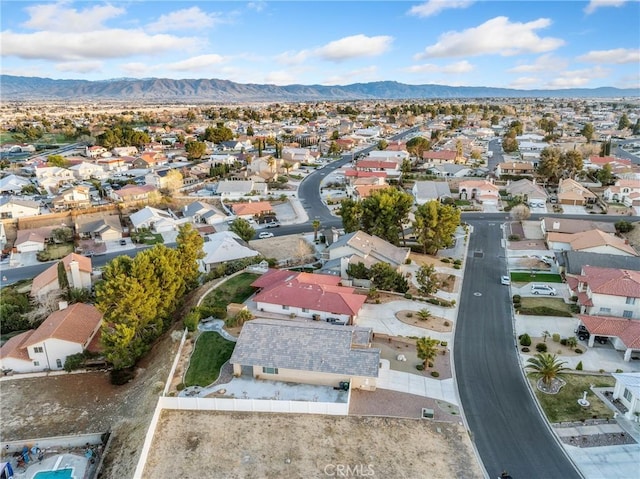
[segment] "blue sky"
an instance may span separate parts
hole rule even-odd
[[[241,83],[345,85],[353,83],[391,80],[411,84],[433,84],[505,87],[527,89],[614,86],[623,88],[640,87],[640,3],[636,0],[546,1],[479,1],[457,0],[403,1],[207,1],[153,1],[139,0],[103,2],[58,2],[2,0],[0,42],[3,74],[96,80],[126,77],[145,78],[219,78]]]

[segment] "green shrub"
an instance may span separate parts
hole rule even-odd
[[[616,369],[616,371],[614,372],[619,373],[623,373],[623,370],[621,369]]]
[[[404,298],[410,300],[412,299],[412,294],[410,293],[405,293]]]
[[[553,333],[552,336],[552,340],[557,343],[560,342],[560,334],[558,333]]]
[[[189,332],[193,332],[197,329],[200,318],[200,309],[194,309],[186,315],[183,321],[184,326]]]
[[[536,350],[539,352],[547,352],[547,350],[548,348],[546,343],[537,343],[536,346]]]
[[[416,369],[419,371],[423,371],[424,369],[424,365],[422,364],[418,364],[417,366],[416,364]]]
[[[520,313],[527,315],[550,316],[568,317],[572,317],[571,313],[565,311],[561,311],[547,306],[535,306],[537,307],[525,308],[520,308]]]
[[[441,261],[441,262],[445,263],[449,263],[451,262],[450,259],[446,258],[442,258]]]
[[[567,338],[563,338],[560,340],[560,344],[564,346],[568,345],[567,344]]]
[[[408,258],[405,260],[405,264],[407,265],[410,265],[412,261],[410,258]]]
[[[508,240],[511,241],[518,241],[520,240],[520,236],[516,234],[512,234],[508,236]]]
[[[576,348],[574,351],[576,352],[574,353],[581,354],[583,353],[583,350],[579,348]]]
[[[445,320],[443,323],[444,326],[446,327],[450,326],[450,322]]]
[[[441,341],[440,344],[442,347],[446,347],[448,344],[448,342],[446,341]]]
[[[185,384],[182,382],[180,383],[176,386],[176,389],[179,391],[181,391],[185,389]]]
[[[430,374],[431,376],[435,378],[439,377],[439,372],[435,371],[432,371]]]
[[[84,363],[85,357],[83,353],[78,353],[71,355],[67,356],[64,365],[64,370],[68,372],[75,370],[80,369]]]
[[[521,301],[521,295],[516,294],[512,296],[514,304],[515,303],[520,303]]]
[[[459,259],[455,259],[457,260],[454,260],[453,264],[456,265],[461,265],[462,263],[463,262]]]
[[[532,341],[531,340],[530,336],[526,333],[524,333],[520,338],[520,345],[523,346],[530,346]]]
[[[579,314],[580,312],[580,305],[576,304],[570,304],[569,307],[571,312],[575,314]]]
[[[412,318],[413,316],[413,312],[407,312],[405,316],[408,318]]]
[[[522,352],[526,352],[525,353],[530,351],[531,350],[527,347],[522,347],[521,350]]]
[[[576,367],[575,369],[579,371],[582,371],[583,369],[583,365],[582,361],[579,361],[579,362]]]
[[[577,302],[578,300],[578,296],[573,295],[570,299],[571,302]]]
[[[454,265],[453,268],[454,269],[458,270],[461,269],[461,265]]]

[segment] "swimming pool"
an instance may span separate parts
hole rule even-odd
[[[37,472],[33,477],[33,479],[74,479],[73,472],[73,468],[66,468],[62,469]]]

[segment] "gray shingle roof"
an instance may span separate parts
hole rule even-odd
[[[248,366],[258,366],[328,373],[349,376],[377,377],[381,350],[367,347],[372,329],[353,326],[343,326],[311,321],[297,321],[257,319],[245,323],[232,355],[230,363]]]
[[[640,257],[634,257],[611,254],[601,254],[589,252],[571,251],[562,251],[555,253],[556,260],[560,266],[565,266],[565,273],[577,275],[581,274],[582,267],[586,265],[598,267],[602,267],[633,270],[640,271]]]

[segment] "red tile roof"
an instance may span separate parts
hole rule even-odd
[[[627,348],[640,349],[640,321],[636,320],[605,316],[598,316],[578,315],[578,317],[592,335],[614,336],[619,338]]]
[[[361,160],[356,163],[356,168],[367,168],[388,169],[399,169],[398,163],[394,162],[379,160]]]
[[[424,151],[422,155],[422,159],[430,159],[449,160],[454,161],[457,157],[457,151],[446,150],[438,151],[428,150],[430,151]]]
[[[31,294],[35,295],[38,291],[52,282],[57,281],[58,273],[58,263],[55,263],[47,269],[34,278],[32,283]],[[79,270],[82,272],[92,273],[92,263],[91,258],[74,253],[70,253],[61,260],[63,263],[66,271],[70,271],[70,264],[73,260],[79,263]]]
[[[380,177],[385,178],[389,175],[384,171],[361,171],[349,169],[345,171],[345,176],[350,177],[362,178],[371,177]]]
[[[304,308],[315,311],[323,311],[328,313],[355,316],[359,311],[366,300],[366,296],[353,293],[354,288],[337,286],[341,280],[338,276],[304,273],[299,273],[283,270],[275,270],[276,272],[270,271],[254,282],[252,286],[264,288],[253,299],[258,302]]]
[[[640,272],[631,270],[611,268],[605,268],[589,266],[583,266],[584,277],[580,280],[587,283],[593,293],[636,298],[640,298]]]
[[[269,212],[273,209],[271,205],[268,201],[256,201],[258,202],[235,203],[231,205],[232,209],[235,214],[239,216],[248,215],[258,215],[262,213]]]
[[[8,357],[26,361],[30,361],[25,344],[36,330],[29,330],[10,338],[0,349],[0,358],[4,359]]]
[[[84,346],[91,338],[93,333],[100,324],[103,315],[92,305],[81,303],[76,303],[63,310],[57,311],[49,315],[24,344],[23,347],[27,347],[44,341],[48,339],[53,338],[80,344]]]

